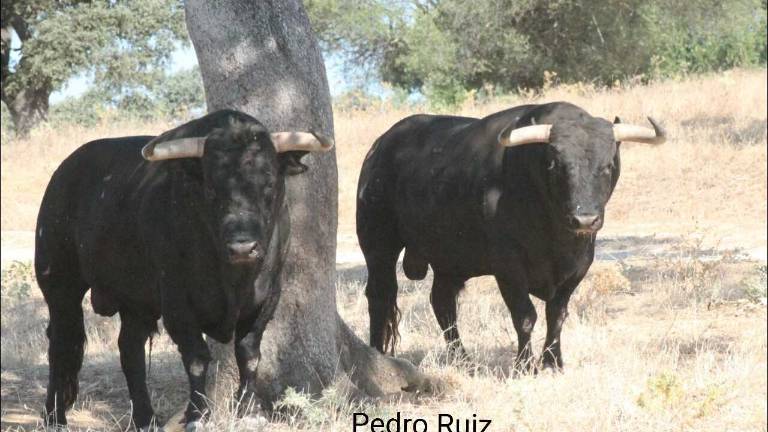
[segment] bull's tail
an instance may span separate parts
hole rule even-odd
[[[385,259],[374,260],[367,256],[367,261],[369,269],[369,275],[366,290],[366,296],[368,300],[368,308],[370,320],[370,345],[383,353],[389,352],[393,354],[396,345],[400,337],[398,327],[401,315],[397,303],[397,297],[398,287],[396,278],[395,267],[398,253],[393,253]]]
[[[383,352],[388,353],[394,356],[395,354],[395,348],[400,338],[400,336],[398,328],[401,317],[401,313],[395,300],[391,304],[384,312],[384,325],[382,338],[383,346]]]
[[[50,321],[46,332],[49,340],[48,356],[49,360],[49,380],[45,410],[45,419],[48,424],[66,424],[65,413],[74,403],[79,392],[78,376],[83,360],[86,339],[82,306],[78,299],[73,298],[62,304],[49,304]]]

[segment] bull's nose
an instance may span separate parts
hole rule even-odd
[[[570,224],[572,229],[577,230],[593,231],[598,229],[602,226],[602,222],[600,216],[595,214],[582,214],[578,215],[572,215],[570,218]]]
[[[249,261],[256,260],[262,257],[261,249],[257,241],[242,241],[240,242],[233,242],[228,244],[227,248],[229,255],[231,261]]]

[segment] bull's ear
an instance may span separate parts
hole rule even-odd
[[[299,160],[308,153],[304,151],[290,151],[278,154],[278,158],[280,166],[281,173],[287,176],[297,175],[306,172],[309,168]]]
[[[620,124],[621,122],[621,121],[620,117],[616,116],[615,117],[613,123],[614,124]],[[620,145],[621,143],[620,141],[616,141],[618,142],[616,143]]]

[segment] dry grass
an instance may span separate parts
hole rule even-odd
[[[752,235],[744,237],[743,232],[759,233],[758,241],[765,245],[766,191],[766,71],[734,71],[677,82],[673,81],[609,90],[599,90],[586,86],[552,87],[539,96],[523,97],[504,97],[490,103],[479,104],[467,103],[457,114],[472,116],[482,116],[523,103],[565,100],[583,107],[593,114],[610,119],[617,115],[624,121],[642,124],[648,115],[660,120],[671,135],[668,144],[656,148],[640,145],[626,145],[622,157],[622,177],[608,208],[606,232],[628,234],[648,234],[656,232],[687,235],[697,223],[699,232],[715,230],[726,243],[734,235],[738,240],[755,241]],[[81,144],[95,138],[136,134],[156,134],[171,126],[163,123],[148,124],[113,122],[91,129],[76,127],[36,130],[29,140],[3,142],[2,150],[2,230],[33,230],[40,199],[51,174],[61,160]],[[400,110],[337,112],[335,123],[339,170],[339,225],[341,233],[354,233],[354,214],[357,179],[363,158],[375,139],[400,119],[415,112]]]
[[[672,139],[659,148],[635,145],[624,147],[622,178],[609,206],[607,227],[598,251],[599,259],[574,297],[563,334],[566,372],[513,378],[509,372],[516,340],[510,317],[491,278],[472,279],[460,299],[459,328],[473,362],[460,365],[449,360],[428,302],[430,281],[410,282],[399,274],[402,342],[398,354],[416,363],[437,382],[436,392],[387,400],[348,401],[343,383],[333,386],[319,400],[289,392],[266,430],[350,430],[353,411],[381,417],[426,418],[434,432],[439,412],[471,420],[473,416],[494,419],[489,431],[766,431],[767,341],[765,294],[765,265],[743,260],[733,248],[766,251],[766,71],[742,71],[608,91],[579,86],[550,88],[540,97],[501,99],[490,104],[464,106],[460,114],[480,116],[524,102],[568,100],[609,119],[618,114],[623,121],[642,122],[646,114],[662,120]],[[36,422],[47,380],[44,327],[48,316],[26,263],[6,268],[2,280],[2,430],[42,430]],[[114,123],[95,129],[37,130],[29,141],[2,143],[2,230],[32,230],[42,190],[59,161],[80,144],[96,137],[158,133],[171,125]],[[120,322],[86,313],[88,346],[81,378],[81,395],[70,418],[82,430],[126,430],[130,408],[115,345]],[[374,139],[410,111],[337,113],[335,118],[340,178],[340,234],[354,233],[354,199],[360,163]],[[154,341],[150,389],[157,412],[166,419],[186,400],[186,381],[176,349],[163,334]],[[337,294],[340,313],[358,335],[368,334],[364,265],[340,267]],[[212,430],[242,430],[246,427],[223,408],[215,412]],[[540,319],[532,339],[540,350],[545,331],[542,304],[537,302]]]
[[[759,233],[765,245],[766,195],[766,122],[768,105],[766,101],[766,70],[758,71],[736,71],[677,82],[670,81],[615,90],[596,90],[587,86],[568,86],[549,89],[540,96],[507,98],[483,105],[468,104],[459,111],[461,115],[480,117],[520,104],[548,102],[561,100],[575,103],[594,115],[610,119],[619,116],[623,121],[646,125],[646,115],[661,120],[671,139],[663,146],[625,145],[622,154],[622,176],[608,208],[606,232],[628,234],[626,228],[631,226],[632,233],[647,234],[657,232],[688,234],[696,223],[701,231],[716,230],[722,237],[737,236],[746,231]],[[356,186],[359,168],[372,142],[398,120],[412,113],[404,111],[386,111],[337,115],[335,121],[340,173],[340,231],[353,233]]]
[[[50,177],[61,161],[82,144],[100,138],[136,135],[156,135],[168,129],[172,126],[161,122],[154,124],[135,122],[116,121],[105,123],[95,128],[88,128],[77,126],[60,126],[55,128],[45,125],[34,130],[29,139],[23,140],[2,139],[2,175],[1,179],[2,207],[1,225],[3,231],[16,230],[34,230],[39,205]]]
[[[353,412],[366,412],[369,416],[425,418],[435,431],[438,412],[471,419],[473,415],[494,420],[492,431],[595,430],[668,431],[751,431],[766,430],[766,308],[743,298],[721,297],[719,293],[741,290],[756,270],[754,264],[718,259],[700,301],[680,302],[676,296],[698,282],[695,255],[671,263],[666,259],[599,264],[577,293],[564,331],[565,373],[514,377],[509,369],[516,347],[512,322],[491,278],[474,278],[460,298],[459,327],[473,362],[458,364],[449,360],[428,302],[430,281],[408,282],[400,272],[403,341],[398,355],[415,363],[436,381],[436,393],[383,400],[348,401],[343,383],[329,388],[319,400],[289,391],[282,402],[282,410],[274,414],[268,430],[348,430]],[[44,335],[45,307],[37,292],[26,298],[2,297],[3,430],[40,430],[36,416],[43,398],[47,372]],[[69,419],[84,430],[125,430],[129,425],[130,407],[115,345],[119,320],[99,317],[88,311],[86,319],[89,344],[81,377],[81,395]],[[186,399],[185,378],[176,350],[164,334],[154,341],[150,389],[157,413],[167,419]],[[362,267],[340,268],[337,292],[340,313],[358,335],[367,334],[366,301],[362,291],[365,275]],[[214,413],[212,430],[249,430],[225,408]],[[543,344],[545,328],[540,321],[532,338],[538,348]],[[536,301],[539,316],[543,318],[543,303]],[[670,277],[670,265],[677,271]]]

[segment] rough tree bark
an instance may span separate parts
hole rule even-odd
[[[10,68],[11,35],[14,30],[23,44],[31,36],[24,21],[12,11],[12,7],[5,4],[11,2],[4,2],[1,11],[2,17],[0,27],[0,100],[6,104],[17,134],[22,137],[28,136],[32,128],[47,117],[49,106],[49,99],[52,89],[49,83],[37,83],[36,88],[24,87],[20,88],[9,85],[13,73]]]
[[[47,116],[49,108],[49,98],[51,91],[47,88],[33,90],[31,89],[24,89],[10,96],[3,91],[2,101],[6,104],[17,135],[21,137],[28,137],[33,127],[45,120]]]
[[[309,172],[287,179],[287,197],[291,226],[290,247],[279,280],[282,296],[274,318],[267,328],[262,344],[262,358],[258,368],[260,397],[267,404],[274,402],[289,387],[316,394],[339,377],[346,376],[362,394],[379,396],[427,385],[423,376],[408,362],[380,355],[358,339],[338,315],[335,296],[336,269],[335,260],[337,217],[337,179],[336,154],[308,155],[303,160],[309,167]],[[333,121],[327,80],[320,52],[301,0],[223,0],[219,1],[189,0],[186,7],[187,27],[197,54],[205,88],[208,109],[234,108],[251,114],[272,130],[316,130],[333,136]],[[209,394],[214,400],[232,396],[231,390],[237,375],[231,347],[210,343],[214,357],[210,371],[218,371]]]

